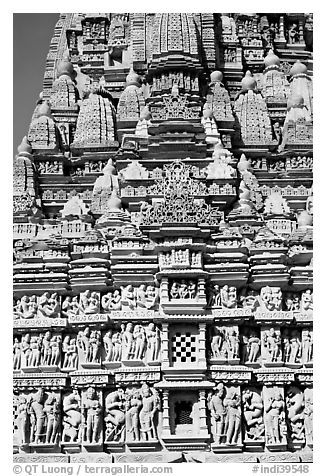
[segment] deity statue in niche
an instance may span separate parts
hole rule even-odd
[[[83,418],[85,422],[85,426],[84,430],[83,439],[84,443],[93,444],[99,443],[101,434],[101,421],[102,407],[99,400],[94,388],[93,387],[89,387],[86,392],[82,405]]]
[[[62,441],[75,442],[81,441],[81,437],[82,425],[81,427],[82,420],[81,403],[81,399],[79,393],[77,389],[73,389],[72,393],[64,397],[63,402],[63,424]]]
[[[283,431],[284,424],[285,420],[285,412],[284,414],[285,405],[283,397],[279,390],[275,389],[274,395],[271,395],[267,400],[265,404],[265,414],[266,436],[268,444],[281,444],[284,438]]]
[[[265,429],[264,425],[263,410],[263,400],[258,391],[258,390],[250,388],[246,388],[243,390],[242,397],[243,407],[245,423],[245,429],[246,439],[254,441],[259,440],[263,437]]]
[[[121,387],[116,390],[108,394],[105,400],[105,410],[106,414],[104,420],[106,424],[105,437],[105,442],[112,441],[123,441],[125,436],[125,427],[126,419],[125,412],[124,391]]]

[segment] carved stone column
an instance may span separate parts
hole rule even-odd
[[[160,294],[161,302],[165,302],[169,301],[168,286],[168,278],[166,277],[162,277],[161,283],[160,286]]]
[[[286,41],[284,31],[284,17],[285,16],[281,15],[279,21],[279,34],[277,35],[276,42],[280,42],[285,43]]]
[[[162,393],[163,403],[162,427],[162,437],[166,436],[170,436],[170,427],[169,406],[169,391],[165,388]]]
[[[168,335],[169,327],[168,323],[162,323],[161,345],[162,366],[162,370],[163,368],[167,368],[170,366],[169,357],[169,337]]]
[[[199,429],[200,433],[207,433],[208,430],[207,425],[206,405],[206,391],[204,390],[200,390],[199,393],[199,404],[200,402],[199,411],[200,427]]]
[[[203,278],[199,278],[198,281],[198,298],[202,299],[206,299],[205,284],[205,280]]]
[[[206,369],[206,323],[199,323],[199,327],[198,346],[198,361],[200,365],[200,366],[204,366]]]

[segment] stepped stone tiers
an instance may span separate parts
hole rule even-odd
[[[75,14],[60,14],[46,61],[43,89],[14,162],[14,333],[13,356],[14,388],[14,457],[17,462],[39,461],[164,462],[312,462],[313,435],[312,428],[313,305],[312,272],[313,191],[312,186],[312,15],[303,14],[258,14],[122,13]]]

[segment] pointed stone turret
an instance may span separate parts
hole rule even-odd
[[[28,139],[32,146],[33,152],[53,153],[59,151],[59,144],[60,142],[58,129],[51,114],[51,109],[49,103],[46,101],[39,105],[35,115],[35,119],[31,123],[28,135]]]
[[[50,99],[51,105],[52,110],[61,109],[68,110],[72,109],[74,110],[78,110],[77,99],[78,101],[78,91],[74,83],[74,81],[76,74],[73,66],[70,60],[68,55],[65,55],[62,60],[58,62],[57,67],[57,78],[54,82],[52,86]]]
[[[236,131],[235,138],[235,142],[237,145],[241,145],[253,147],[267,147],[273,143],[272,134],[271,122],[269,117],[265,100],[260,93],[256,91],[257,83],[249,70],[241,82],[242,89],[238,97],[235,101],[234,110],[237,122],[235,127]]]
[[[107,97],[103,97],[95,92],[91,92],[87,98],[82,101],[78,118],[74,140],[71,145],[72,149],[92,150],[97,149],[103,149],[109,147],[116,147],[115,137],[114,110],[112,103]]]
[[[228,92],[225,88],[222,82],[223,80],[223,76],[222,72],[218,71],[213,71],[210,76],[210,91],[207,95],[207,102],[210,106],[213,112],[214,117],[218,125],[222,127],[231,127],[234,123],[234,119],[231,106],[230,96]]]
[[[311,116],[313,111],[313,86],[311,77],[308,74],[307,68],[301,61],[297,60],[292,67],[290,71],[291,78],[290,81],[290,96],[297,95],[302,96],[305,105]]]
[[[289,84],[286,77],[284,73],[280,68],[280,58],[276,55],[272,49],[270,49],[267,55],[264,59],[265,68],[263,73],[262,82],[262,93],[267,103],[267,106],[271,106],[277,104],[279,108],[281,106],[285,107],[286,103],[289,93]]]
[[[18,154],[16,156],[14,161],[13,172],[14,181],[13,186],[13,193],[14,201],[13,205],[15,214],[20,214],[29,210],[34,203],[36,194],[35,189],[35,181],[32,150],[31,145],[25,136],[17,149]]]
[[[145,100],[141,88],[140,76],[131,68],[129,73],[126,78],[126,86],[120,97],[117,109],[117,121],[139,121],[141,111],[145,105]]]
[[[307,147],[312,148],[313,131],[312,120],[310,113],[304,102],[304,98],[300,94],[294,93],[288,98],[287,110],[287,114],[284,122],[282,142],[279,148],[280,152],[287,148],[296,146],[301,147],[304,145]]]

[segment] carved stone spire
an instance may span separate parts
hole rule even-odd
[[[234,105],[234,111],[237,121],[236,126],[236,133],[235,142],[239,145],[244,145],[248,146],[261,145],[267,146],[272,144],[272,133],[271,124],[267,109],[266,102],[260,93],[256,91],[256,82],[251,73],[248,70],[242,81],[242,89]]]

